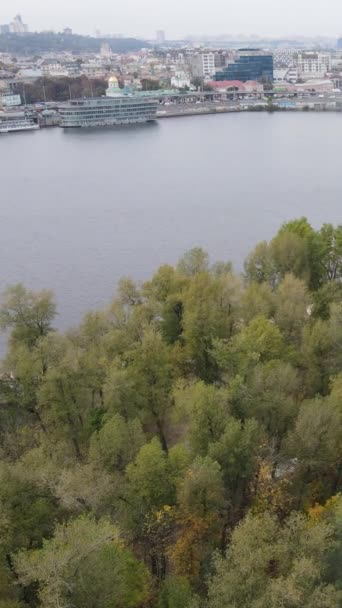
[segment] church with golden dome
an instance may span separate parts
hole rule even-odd
[[[106,96],[109,97],[118,97],[123,95],[122,89],[120,89],[119,84],[118,78],[114,75],[111,75],[108,81],[108,87],[106,90]]]

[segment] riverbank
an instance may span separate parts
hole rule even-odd
[[[336,104],[322,103],[316,103],[312,104],[282,105],[256,105],[258,104],[250,105],[226,106],[199,106],[189,108],[187,103],[181,106],[177,103],[174,107],[157,111],[157,119],[179,117],[185,117],[215,114],[247,112],[265,112],[269,113],[280,112],[342,112],[342,107],[337,109]]]

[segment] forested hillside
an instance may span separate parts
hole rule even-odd
[[[339,608],[342,603],[342,228],[325,225],[316,232],[304,218],[284,224],[271,242],[258,244],[246,261],[243,277],[234,273],[229,262],[210,263],[207,253],[195,248],[184,255],[177,267],[161,266],[150,280],[139,286],[126,277],[120,281],[115,299],[105,310],[88,314],[79,327],[62,334],[54,330],[56,308],[52,292],[32,293],[20,284],[6,289],[1,300],[0,324],[10,335],[7,357],[3,360],[0,381],[0,608],[202,608]]]
[[[102,43],[108,43],[113,53],[119,53],[136,52],[150,46],[146,41],[133,38],[98,38],[73,34],[48,32],[30,33],[32,32],[18,35],[13,33],[0,34],[0,52],[18,54],[28,55],[40,53],[48,53],[68,51],[76,54],[81,53],[88,52],[99,53]]]

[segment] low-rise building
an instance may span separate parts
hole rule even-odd
[[[106,78],[108,75],[108,69],[105,68],[96,63],[92,63],[88,63],[82,64],[80,68],[81,73],[88,77],[89,78]]]
[[[252,81],[247,81],[244,83],[244,89],[246,93],[251,93],[256,94],[254,93],[259,93],[259,94],[264,92],[264,88],[262,83],[256,81],[250,80]]]
[[[275,68],[273,74],[274,82],[283,81],[286,79],[286,76],[288,72],[288,68]]]
[[[67,77],[69,74],[67,68],[63,65],[59,63],[48,63],[44,65],[43,64],[42,69],[43,75],[46,76],[54,78],[57,77]]]
[[[306,51],[298,53],[295,59],[296,66],[298,70],[299,79],[310,79],[315,78],[322,79],[331,69],[331,54],[327,53]]]
[[[260,94],[264,92],[263,86],[260,82],[254,81],[250,81],[242,82],[237,80],[225,81],[213,81],[209,82],[210,86],[214,89],[229,92],[234,92],[248,94]]]
[[[186,87],[190,88],[191,82],[190,76],[185,72],[183,71],[176,71],[174,75],[174,76],[171,77],[171,86],[177,88],[186,88]]]
[[[0,90],[0,107],[13,107],[20,106],[21,104],[21,98],[20,94],[15,93],[9,89],[4,89],[6,90]]]
[[[224,80],[220,81],[211,81],[208,83],[214,90],[219,91],[236,92],[240,92],[238,91],[244,92],[244,85],[245,84],[240,81],[236,80]]]
[[[296,67],[290,67],[287,72],[286,76],[285,77],[286,80],[291,83],[295,83],[298,81],[299,77],[298,68]]]
[[[42,70],[38,68],[24,68],[26,69],[21,69],[17,72],[16,77],[16,79],[29,82],[35,80],[43,76]]]
[[[307,92],[328,93],[334,91],[334,84],[331,80],[323,79],[325,80],[313,79],[312,80],[308,80],[304,83],[298,83],[294,86],[297,92]]]

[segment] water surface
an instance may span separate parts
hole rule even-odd
[[[138,280],[146,279],[162,263],[175,263],[185,250],[198,245],[208,250],[212,259],[232,260],[236,269],[240,270],[245,256],[257,241],[270,238],[282,222],[305,214],[316,228],[324,221],[337,223],[342,221],[341,179],[342,137],[342,114],[273,114],[247,113],[160,120],[157,124],[113,130],[74,130],[46,129],[39,132],[0,135],[0,232],[1,288],[20,281],[32,289],[50,288],[56,292],[59,312],[58,326],[65,327],[77,323],[85,311],[100,307],[111,299],[120,276],[129,275]]]

